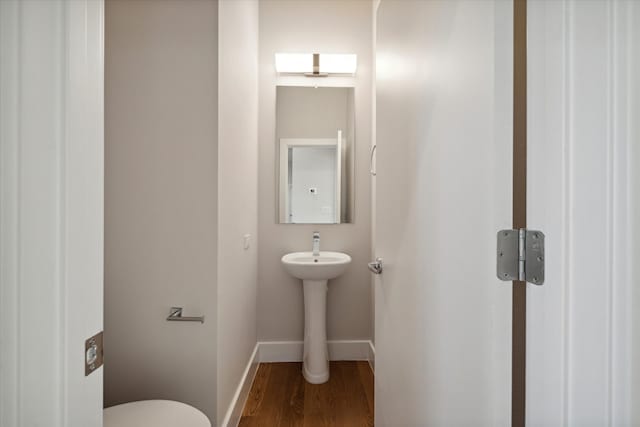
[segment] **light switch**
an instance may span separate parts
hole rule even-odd
[[[250,248],[251,234],[245,234],[243,237],[244,242],[243,246],[244,250],[248,250]]]

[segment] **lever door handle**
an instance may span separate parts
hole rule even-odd
[[[383,270],[383,262],[382,258],[378,257],[375,261],[371,262],[368,263],[368,266],[369,270],[375,274],[381,274]]]

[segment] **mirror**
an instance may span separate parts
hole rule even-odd
[[[345,87],[310,87],[278,86],[276,97],[276,122],[277,168],[279,193],[277,202],[279,223],[333,224],[352,222],[354,197],[354,150],[355,134],[354,89]]]

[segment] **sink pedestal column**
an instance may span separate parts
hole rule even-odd
[[[303,284],[305,316],[305,322],[303,364],[303,376],[310,383],[315,384],[319,384],[327,382],[329,378],[329,367],[326,331],[326,316],[327,280],[304,280]]]

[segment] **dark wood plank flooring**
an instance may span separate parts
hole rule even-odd
[[[258,427],[302,426],[306,427],[327,426],[357,427],[374,425],[374,376],[366,361],[339,361],[330,363],[330,379],[326,384],[313,385],[306,382],[301,374],[302,363],[272,363],[260,364],[239,425],[241,427]]]

